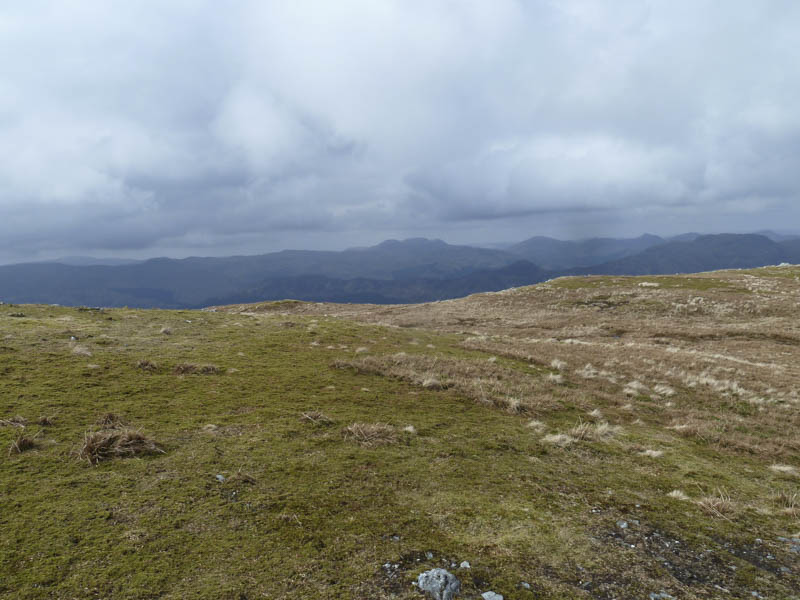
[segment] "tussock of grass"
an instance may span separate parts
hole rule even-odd
[[[398,439],[397,431],[392,425],[381,423],[353,423],[343,429],[342,433],[345,440],[353,441],[364,447],[372,447],[396,443]]]
[[[773,495],[772,500],[781,510],[785,514],[795,516],[800,516],[800,492],[793,492],[783,490]]]
[[[717,518],[726,518],[736,510],[736,505],[726,490],[719,488],[714,495],[703,497],[695,503],[705,512]]]
[[[102,461],[118,458],[164,453],[155,441],[138,431],[129,429],[93,431],[86,434],[82,445],[77,454],[81,460],[85,460],[93,466]]]
[[[198,365],[193,363],[179,363],[173,370],[173,374],[178,375],[196,374],[209,375],[214,375],[218,374],[222,371],[218,366],[211,364]]]
[[[160,333],[164,335],[170,335],[173,333],[172,332],[171,328],[165,326],[160,329]]]
[[[35,436],[27,435],[20,433],[11,443],[8,454],[10,455],[15,454],[19,454],[36,447]]]
[[[136,368],[146,372],[154,372],[158,370],[158,365],[152,361],[145,359],[137,361]]]
[[[592,423],[580,421],[569,432],[572,437],[577,440],[604,441],[613,437],[619,433],[623,429],[619,426],[611,425],[605,421],[596,423]]]
[[[50,416],[40,416],[37,421],[37,425],[44,427],[49,427],[54,425],[54,417]]]

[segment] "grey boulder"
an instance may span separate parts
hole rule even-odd
[[[419,589],[431,595],[434,600],[451,600],[460,593],[460,581],[455,576],[444,569],[436,568],[419,574],[417,582]]]

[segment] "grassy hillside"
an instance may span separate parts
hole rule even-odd
[[[27,305],[0,305],[0,598],[422,598],[411,583],[421,571],[443,565],[462,580],[465,599],[492,589],[508,598],[797,598],[800,587],[800,326],[796,319],[800,295],[800,269],[787,267],[683,276],[565,278],[526,288],[424,305],[382,306],[280,302],[220,307],[212,311],[98,310]],[[101,439],[128,440],[105,455],[87,453]]]

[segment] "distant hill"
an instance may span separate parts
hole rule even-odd
[[[425,302],[463,297],[475,293],[501,290],[540,282],[550,278],[552,274],[527,261],[519,261],[501,268],[480,270],[463,276],[447,279],[427,278],[423,277],[391,280],[359,278],[343,280],[320,275],[310,275],[267,279],[260,285],[226,297],[218,297],[207,303],[217,305],[287,299],[320,301],[388,304]]]
[[[572,269],[569,274],[596,274],[635,275],[688,273],[731,268],[748,268],[794,261],[792,253],[789,248],[762,235],[750,234],[702,235],[691,241],[675,241],[649,248],[639,254],[588,268]]]
[[[331,298],[344,299],[350,289],[353,297],[363,298],[362,289],[375,288],[377,298],[383,288],[399,290],[413,280],[463,279],[475,272],[503,268],[519,260],[513,255],[496,250],[450,245],[440,240],[412,239],[403,241],[390,240],[369,248],[347,250],[342,252],[288,251],[256,256],[239,256],[220,258],[154,259],[130,265],[114,266],[76,266],[53,263],[35,263],[0,266],[0,300],[8,302],[28,302],[85,305],[180,308],[205,306],[213,299],[240,296],[247,290],[273,290],[273,294],[289,294],[296,290],[317,289],[317,299],[329,299],[321,293],[320,280],[331,280],[327,287],[339,289]],[[437,292],[415,298],[434,299],[445,292]],[[479,291],[477,284],[463,284],[469,289]],[[426,282],[423,287],[430,290],[434,285]],[[448,284],[452,290],[459,284]],[[389,297],[400,297],[393,291]]]
[[[441,240],[411,239],[402,241],[390,240],[369,248],[355,248],[339,252],[301,251],[294,250],[255,256],[174,259],[158,258],[132,264],[79,266],[56,263],[34,263],[0,266],[0,302],[151,308],[198,308],[204,306],[291,298],[324,302],[409,303],[455,298],[478,292],[492,291],[532,284],[561,275],[605,274],[635,275],[685,273],[731,268],[753,267],[787,262],[800,264],[800,240],[774,241],[762,235],[721,234],[691,237],[686,241],[666,241],[653,235],[624,240],[601,238],[579,242],[563,242],[549,238],[534,238],[516,246],[515,252],[537,254],[549,268],[511,252],[447,244]],[[569,267],[552,267],[621,254],[625,256],[598,264]]]
[[[38,263],[55,263],[74,266],[116,266],[136,264],[143,262],[144,260],[116,258],[101,258],[86,256],[69,256],[59,258],[40,261],[35,261]]]
[[[535,263],[545,269],[558,270],[597,265],[636,254],[651,247],[665,243],[664,239],[654,235],[645,234],[639,237],[630,239],[594,238],[577,241],[564,241],[542,236],[534,237],[509,247],[508,252]]]

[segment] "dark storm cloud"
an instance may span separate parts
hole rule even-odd
[[[710,0],[593,2],[588,0],[538,1],[359,1],[112,2],[64,0],[5,3],[0,17],[0,260],[82,251],[155,254],[203,249],[206,254],[313,245],[355,245],[402,232],[479,240],[547,233],[624,233],[754,229],[800,222],[798,171],[800,151],[799,70],[800,5],[791,0],[715,2]]]

